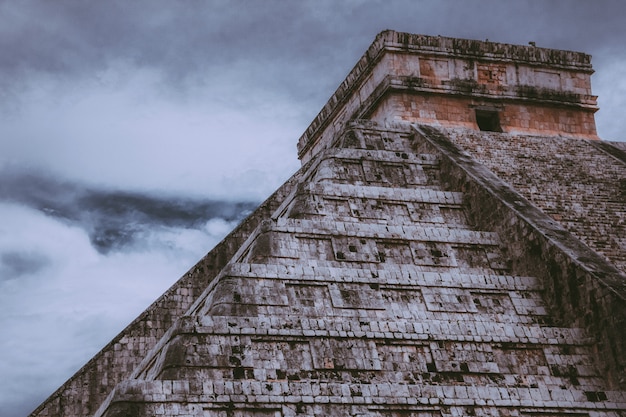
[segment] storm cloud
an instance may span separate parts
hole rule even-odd
[[[174,2],[162,0],[113,1],[0,1],[0,325],[4,333],[0,341],[0,416],[25,416],[200,258],[248,213],[297,169],[296,144],[299,137],[375,37],[383,29],[521,44],[535,42],[537,46],[582,51],[593,55],[593,88],[602,109],[595,115],[600,136],[610,140],[626,140],[626,51],[626,8],[620,0],[568,0],[503,2],[498,0],[441,1],[383,0],[248,1],[224,0]]]
[[[238,222],[259,204],[249,201],[202,200],[185,197],[151,195],[115,190],[107,190],[88,188],[81,184],[65,182],[56,182],[52,177],[33,173],[1,172],[3,180],[0,184],[0,201],[11,202],[26,205],[66,224],[79,227],[87,232],[91,244],[99,253],[106,254],[113,250],[118,251],[131,249],[145,240],[145,234],[153,231],[158,228],[200,229],[208,221],[216,218],[228,222]],[[3,264],[18,271],[23,269],[28,270],[27,255],[6,254],[6,258],[2,257]]]

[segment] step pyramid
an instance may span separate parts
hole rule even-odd
[[[569,220],[581,211],[576,195],[565,195],[568,206],[552,212],[548,190],[539,190],[520,171],[524,163],[528,171],[546,150],[590,149],[594,159],[584,165],[603,175],[584,174],[595,189],[619,193],[621,169],[626,163],[618,147],[598,143],[592,125],[570,129],[574,137],[556,137],[549,122],[543,137],[531,128],[526,135],[499,131],[517,124],[495,100],[517,89],[489,84],[479,88],[457,82],[435,87],[423,79],[397,77],[396,70],[416,67],[400,61],[410,55],[436,54],[435,64],[418,64],[424,78],[430,69],[442,68],[442,55],[474,60],[477,49],[484,52],[483,60],[519,61],[516,66],[556,65],[588,78],[587,57],[569,53],[428,37],[386,31],[380,35],[301,139],[299,146],[303,167],[209,254],[32,415],[259,417],[316,416],[442,417],[455,416],[626,417],[626,335],[626,276],[618,268],[626,249],[607,245],[588,231],[608,219],[626,218],[625,204],[609,192],[610,216],[584,216],[594,223],[579,236]],[[452,97],[444,107],[455,116],[461,92],[481,101],[471,129],[464,118],[424,124],[430,113],[417,106],[411,116],[398,107],[409,95],[434,101],[436,87]],[[534,112],[565,112],[568,120],[588,120],[595,99],[543,93],[531,98],[527,87],[515,98]],[[564,166],[553,182],[565,182],[584,167]],[[496,88],[488,107],[482,102]],[[561,225],[554,214],[568,218]],[[493,132],[481,132],[485,122]],[[456,50],[466,47],[469,58]]]
[[[582,328],[554,325],[542,297],[543,285],[538,277],[513,275],[498,233],[474,229],[463,210],[463,193],[446,190],[442,185],[439,157],[416,152],[411,129],[376,129],[364,122],[365,127],[354,124],[334,145],[311,160],[291,192],[274,213],[257,228],[184,316],[103,407],[101,415],[296,416],[500,416],[620,415],[626,408],[624,392],[611,390],[595,366],[593,342]]]

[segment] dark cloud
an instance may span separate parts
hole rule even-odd
[[[142,65],[164,67],[174,75],[216,68],[224,63],[249,59],[258,62],[293,60],[294,56],[314,56],[327,65],[326,58],[357,53],[361,50],[342,48],[360,39],[359,44],[367,45],[374,33],[387,28],[423,33],[457,36],[464,33],[468,36],[481,37],[493,32],[499,40],[512,41],[528,34],[578,45],[592,45],[606,41],[626,32],[616,15],[625,13],[619,0],[585,1],[558,0],[549,2],[521,1],[509,3],[493,0],[455,2],[437,1],[344,1],[288,2],[277,0],[254,2],[240,0],[199,2],[133,1],[86,2],[61,0],[53,2],[31,1],[3,3],[2,10],[7,17],[1,48],[7,52],[0,61],[2,68],[6,71],[29,69],[64,73],[78,69],[102,67],[110,59],[123,59]],[[590,22],[583,32],[578,25],[583,21]]]
[[[101,253],[107,253],[112,250],[130,249],[134,244],[140,244],[148,232],[160,227],[188,229],[198,229],[203,227],[207,221],[217,218],[227,222],[238,222],[257,206],[259,202],[249,201],[228,201],[209,199],[195,199],[177,196],[159,196],[125,191],[94,189],[75,183],[58,181],[52,176],[30,172],[16,172],[6,170],[0,173],[3,179],[0,183],[0,201],[16,202],[35,209],[48,215],[78,226],[86,231],[94,247]],[[8,253],[0,258],[7,273],[18,275],[29,272],[33,272],[45,265],[35,262],[37,258],[30,259],[27,255]]]
[[[223,93],[215,84],[226,86],[240,97],[229,96],[227,100],[253,101],[250,105],[260,105],[249,95],[241,95],[241,91],[254,90],[280,95],[307,110],[303,123],[307,123],[316,113],[379,31],[389,29],[435,35],[484,39],[523,44],[532,41],[543,47],[578,50],[593,54],[599,64],[603,64],[615,53],[622,53],[621,40],[626,39],[626,9],[619,0],[602,0],[596,1],[570,0],[502,2],[495,0],[454,1],[372,0],[287,2],[279,0],[268,0],[261,2],[219,0],[204,2],[172,2],[161,0],[86,2],[67,0],[48,2],[30,0],[23,2],[4,2],[0,7],[7,23],[0,33],[0,86],[16,100],[20,100],[15,90],[36,81],[32,74],[44,74],[71,84],[82,78],[111,82],[102,75],[113,66],[125,64],[129,77],[136,68],[152,70],[161,77],[160,87],[166,92],[187,95],[205,89],[216,101]]]
[[[31,1],[22,3],[5,3],[2,7],[5,14],[14,18],[0,39],[0,71],[14,79],[20,79],[32,72],[50,74],[71,80],[78,76],[95,76],[114,62],[123,62],[136,67],[153,68],[161,72],[167,85],[183,87],[221,73],[226,64],[242,72],[254,82],[270,83],[277,88],[291,74],[290,80],[301,77],[305,67],[294,68],[286,61],[299,62],[293,57],[314,55],[319,65],[327,65],[338,52],[327,45],[341,43],[343,39],[331,35],[337,34],[341,26],[329,31],[329,17],[333,16],[328,3],[322,2],[318,5],[278,2],[221,1],[185,3],[176,3],[160,1],[114,1],[98,3],[70,1],[46,2]],[[310,76],[316,68],[310,68]],[[346,10],[338,10],[340,15]]]
[[[209,200],[202,201],[187,199],[168,199],[151,196],[119,192],[89,192],[77,201],[77,205],[81,210],[81,220],[89,225],[88,230],[92,243],[100,252],[107,252],[111,250],[121,250],[136,243],[142,238],[143,234],[157,227],[166,227],[195,229],[200,228],[209,220],[215,218],[222,219],[227,222],[239,221],[256,207],[258,203],[244,202],[215,201]]]
[[[325,86],[322,97],[326,97],[379,31],[387,28],[422,33],[496,40],[504,42],[525,43],[532,40],[541,46],[598,52],[626,37],[626,30],[618,16],[626,17],[621,2],[608,0],[591,2],[566,0],[545,2],[528,1],[504,2],[491,0],[455,2],[427,1],[344,1],[288,2],[271,0],[260,2],[238,1],[182,2],[152,1],[132,1],[83,2],[70,0],[52,2],[32,1],[3,3],[0,9],[8,18],[0,40],[0,71],[7,77],[21,79],[31,71],[53,74],[70,79],[80,76],[94,76],[114,62],[126,62],[132,66],[158,69],[164,76],[165,84],[188,87],[222,73],[225,66],[241,71],[247,82],[263,83],[273,89],[300,90],[300,95],[314,94],[321,84]]]

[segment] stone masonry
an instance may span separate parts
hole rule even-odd
[[[388,31],[381,33],[298,142],[303,167],[207,256],[31,415],[36,416],[296,416],[544,416],[626,416],[626,207],[625,148],[597,140],[593,118],[595,99],[590,90],[590,58],[581,53],[400,33]]]
[[[614,157],[608,157],[607,151],[613,144],[604,141],[604,148],[599,148],[597,142],[584,140],[565,140],[552,136],[507,135],[493,132],[470,132],[457,130],[448,132],[448,137],[501,178],[510,184],[525,197],[579,238],[588,246],[603,255],[619,269],[626,274],[626,158],[620,158],[616,151]]]

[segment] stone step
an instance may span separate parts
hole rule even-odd
[[[339,183],[335,184],[326,182],[320,183],[310,184],[308,188],[312,194],[319,195],[326,197],[344,197],[355,198],[378,199],[394,202],[415,202],[446,205],[461,205],[463,202],[463,194],[459,192],[444,191],[432,189],[420,188],[393,188],[370,185],[365,185],[357,186],[350,184]]]
[[[321,280],[315,281],[307,281],[294,278],[284,280],[224,276],[215,284],[212,305],[230,305],[231,310],[246,311],[252,315],[252,305],[256,314],[298,314],[317,317],[325,314],[329,316],[361,316],[365,318],[379,318],[384,310],[391,318],[435,319],[443,313],[450,315],[455,314],[459,320],[489,321],[496,320],[506,323],[524,322],[529,323],[550,323],[549,318],[539,291],[525,292],[498,290],[484,290],[448,287],[427,287],[400,285],[325,282]],[[477,317],[468,317],[459,313],[474,313]],[[234,306],[240,304],[247,306],[248,310]],[[226,311],[222,308],[218,311],[222,314]]]
[[[336,149],[325,154],[307,178],[309,182],[315,183],[326,182],[343,182],[355,185],[376,185],[388,187],[428,187],[439,188],[439,162],[418,154],[381,151],[368,151],[348,149]]]
[[[424,406],[419,408],[420,412],[430,410],[439,417],[441,412],[437,406],[505,407],[532,412],[536,407],[542,416],[551,409],[557,415],[573,415],[569,413],[621,410],[626,409],[626,399],[624,393],[617,391],[588,392],[579,390],[561,389],[501,387],[496,386],[432,385],[392,383],[320,383],[316,381],[277,381],[273,382],[241,380],[225,381],[192,381],[174,380],[158,381],[130,380],[122,383],[116,389],[114,397],[117,402],[150,402],[155,406],[160,402],[178,402],[190,405],[203,403],[215,408],[219,404],[238,403],[259,411],[259,405],[272,403],[273,410],[279,404],[304,404],[385,405],[386,410],[391,406],[409,406],[406,410],[411,410],[410,406]],[[198,405],[199,410],[186,410],[181,414],[196,415],[202,412],[203,406]],[[258,414],[262,416],[273,414]]]
[[[329,263],[320,263],[314,267],[299,264],[292,265],[242,263],[232,263],[227,265],[222,272],[222,276],[245,277],[253,277],[269,279],[296,280],[303,282],[313,281],[320,282],[355,283],[391,286],[437,287],[503,291],[541,291],[543,287],[539,279],[532,277],[490,274],[478,274],[474,275],[460,272],[431,272],[417,271],[414,264],[404,264],[386,265],[384,269],[361,267],[357,265],[334,266]]]
[[[430,223],[406,225],[401,226],[362,222],[348,222],[302,219],[279,218],[273,222],[265,222],[265,230],[299,235],[318,236],[330,235],[363,238],[372,238],[411,241],[434,242],[497,246],[501,244],[497,234],[493,232],[466,230],[455,228],[448,228],[443,225],[434,226]]]
[[[430,320],[424,319],[418,321],[401,319],[389,320],[361,320],[342,317],[315,318],[299,317],[269,317],[211,316],[203,314],[208,306],[201,305],[192,313],[197,313],[198,317],[184,316],[178,326],[178,332],[199,333],[218,335],[223,334],[265,336],[347,338],[359,339],[363,338],[393,341],[431,341],[435,340],[477,343],[494,343],[544,345],[588,346],[594,341],[580,328],[543,327],[519,324],[497,323],[489,320],[460,322],[452,316],[441,314],[441,319]]]
[[[314,219],[323,216],[325,220],[403,225],[408,225],[414,223],[433,223],[450,228],[468,228],[468,222],[462,206],[462,195],[458,193],[447,193],[430,189],[402,189],[407,193],[395,193],[395,188],[387,188],[390,192],[383,193],[384,187],[363,187],[374,189],[366,193],[358,192],[358,188],[348,189],[342,184],[321,183],[317,185],[315,192],[301,193],[295,196],[292,203],[285,206],[284,210],[274,217],[276,219],[282,217],[305,219]],[[335,187],[342,188],[337,192],[332,193]],[[320,191],[327,192],[330,194],[315,194]]]
[[[470,273],[508,269],[508,262],[499,247],[499,239],[496,233],[433,226],[432,224],[416,224],[401,226],[379,224],[300,219],[289,219],[281,218],[276,221],[264,223],[244,248],[234,258],[235,262],[288,264],[297,261],[314,265],[328,261],[379,264],[414,264],[417,269],[429,270],[465,268]]]
[[[412,149],[413,143],[411,131],[406,126],[399,131],[387,130],[383,131],[379,128],[365,129],[360,125],[359,128],[354,130],[349,131],[340,137],[336,144],[338,147],[358,149],[381,150],[405,152]]]
[[[255,380],[259,382],[282,380],[310,381],[324,384],[334,379],[349,383],[357,382],[364,384],[384,381],[388,383],[412,383],[424,386],[438,386],[446,384],[456,384],[460,386],[497,386],[509,389],[545,388],[549,390],[572,390],[597,395],[602,392],[606,396],[606,384],[599,376],[589,377],[577,377],[573,384],[570,377],[557,377],[548,375],[537,377],[525,375],[491,372],[482,372],[480,367],[490,365],[479,363],[460,363],[465,367],[478,367],[473,369],[460,371],[457,369],[453,371],[429,372],[425,365],[434,366],[433,364],[425,364],[424,369],[402,369],[402,364],[384,363],[388,369],[383,370],[361,369],[287,369],[275,368],[272,363],[267,369],[262,367],[223,365],[212,363],[208,366],[203,366],[196,363],[182,364],[174,364],[160,373],[158,379],[171,380],[211,380],[224,381]],[[210,357],[221,362],[229,362],[229,355],[216,355]],[[338,362],[352,367],[351,361]],[[327,366],[332,366],[330,360]],[[270,358],[264,361],[271,362]]]
[[[439,158],[435,154],[413,153],[410,149],[398,150],[376,150],[352,148],[334,148],[326,158],[335,158],[349,160],[368,160],[386,162],[420,164],[420,165],[438,167],[440,162]]]

